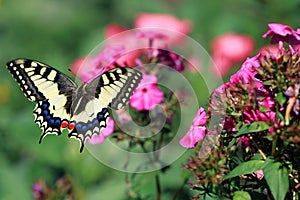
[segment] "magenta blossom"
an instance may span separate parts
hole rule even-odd
[[[250,123],[259,121],[263,121],[270,125],[276,122],[276,112],[272,111],[262,112],[257,109],[247,108],[246,108],[243,113],[244,122],[246,123]],[[274,128],[272,128],[268,129],[269,132],[273,132],[274,130]],[[278,122],[279,124],[279,120],[278,118]]]
[[[183,61],[183,57],[173,52],[163,49],[154,49],[153,51],[152,49],[151,59],[160,64],[162,64],[170,67],[174,69],[179,72],[183,71],[185,67],[185,65]]]
[[[143,74],[143,78],[141,81],[133,94],[130,99],[130,105],[137,110],[141,111],[144,110],[151,110],[155,108],[158,104],[162,102],[163,98],[163,92],[158,89],[157,84],[158,80],[156,76],[155,75],[151,75]]]
[[[235,73],[235,74],[230,77],[230,82],[237,84],[247,83],[247,84],[252,82],[253,80],[256,87],[257,88],[261,87],[262,84],[261,81],[256,78],[255,77],[255,76],[257,73],[255,69],[256,68],[260,67],[259,60],[260,54],[257,54],[257,55],[251,58],[247,58],[247,59],[242,65],[241,69]]]
[[[109,116],[107,127],[106,127],[103,129],[101,131],[99,135],[93,135],[92,138],[86,140],[91,144],[99,144],[103,143],[106,138],[114,132],[114,122]]]
[[[206,124],[207,119],[205,110],[201,107],[196,114],[196,115],[189,130],[184,137],[180,139],[180,140],[179,144],[186,148],[194,148],[198,142],[204,138],[206,131],[205,122]]]
[[[271,43],[274,44],[281,42],[286,42],[292,45],[300,44],[300,29],[294,30],[289,26],[281,24],[275,23],[268,24],[270,30],[269,30],[261,37],[265,38],[269,36],[271,36]]]
[[[242,137],[238,138],[237,142],[239,146],[240,145],[245,147],[249,147],[250,143],[250,138],[246,136],[240,136]]]
[[[280,50],[277,45],[269,45],[262,47],[259,52],[260,52],[260,53],[262,57],[266,56],[274,58],[276,58],[280,56]]]

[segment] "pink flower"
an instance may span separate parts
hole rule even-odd
[[[161,49],[153,49],[155,50],[151,50],[151,53],[150,58],[152,61],[153,62],[165,65],[170,67],[171,68],[175,69],[175,70],[180,72],[184,70],[185,66],[184,62],[183,61],[183,57],[173,52],[167,50]]]
[[[264,56],[275,58],[279,56],[280,56],[280,50],[277,45],[268,45],[263,47],[262,47],[259,52],[260,52],[261,55]]]
[[[151,40],[157,39],[164,40],[168,38],[168,36],[164,34],[156,32],[157,31],[150,31],[152,30],[146,31],[142,31],[142,30],[136,33],[136,35],[137,38],[145,38]]]
[[[110,24],[106,26],[104,30],[105,39],[106,38],[108,38],[116,34],[129,30],[128,28],[120,26],[117,24]]]
[[[175,17],[175,16],[167,14],[163,14],[145,13],[141,13],[136,17],[135,22],[135,27],[138,28],[156,28],[167,29],[185,34],[189,33],[191,29],[191,23],[187,20],[180,20]]]
[[[163,92],[158,89],[157,86],[158,79],[155,75],[151,75],[143,74],[143,77],[137,88],[135,90],[133,94],[130,99],[130,105],[137,110],[151,110],[155,108],[158,104],[162,102],[163,98]]]
[[[238,145],[246,147],[249,147],[250,143],[250,138],[246,136],[241,136],[240,138],[239,136],[237,143],[238,141]]]
[[[99,144],[103,143],[106,138],[114,132],[114,122],[109,116],[107,127],[105,127],[105,128],[101,130],[100,134],[96,135],[93,135],[92,138],[86,140],[91,144]]]
[[[154,31],[168,37],[164,40],[156,40],[153,44],[157,47],[164,47],[167,45],[171,45],[179,42],[183,40],[183,36],[179,36],[178,32],[185,35],[189,33],[191,29],[191,23],[187,20],[180,20],[175,17],[175,16],[167,14],[142,13],[136,17],[135,22],[135,28],[158,28]],[[167,29],[170,31],[165,31],[162,29]]]
[[[281,42],[286,42],[293,45],[298,44],[300,44],[300,31],[298,28],[296,31],[294,30],[289,26],[281,24],[275,23],[271,23],[267,25],[271,28],[261,37],[265,38],[271,36],[271,43],[274,44]]]
[[[204,109],[204,108],[201,107],[197,112],[195,117],[192,122],[192,125],[195,126],[204,126],[207,120],[206,113]]]
[[[250,36],[237,34],[235,33],[226,33],[214,39],[211,44],[212,53],[212,57],[221,75],[223,76],[229,73],[234,65],[242,61],[248,56],[251,54],[254,48],[254,44],[253,40]]]
[[[124,47],[119,45],[114,45],[116,46],[106,46],[100,53],[93,57],[82,57],[76,60],[71,64],[70,68],[71,72],[81,79],[81,81],[86,82],[88,83],[98,76],[104,72],[114,68],[112,64],[121,58],[124,53]]]
[[[263,170],[258,170],[254,172],[253,171],[253,175],[260,180],[264,177],[264,175]]]
[[[242,65],[241,69],[235,73],[235,74],[230,77],[230,82],[238,84],[247,83],[247,84],[252,82],[250,81],[254,81],[254,83],[257,89],[258,88],[262,86],[262,85],[261,81],[255,78],[255,76],[257,73],[254,69],[260,67],[259,60],[260,54],[257,54],[257,55],[251,58],[247,58],[247,59]]]
[[[274,99],[268,96],[269,97],[267,97],[262,101],[261,105],[269,109],[271,109],[275,107],[275,103]]]
[[[204,138],[206,131],[205,122],[206,124],[207,119],[205,110],[201,107],[196,114],[196,115],[189,130],[183,138],[181,138],[179,142],[180,144],[181,145],[186,148],[194,148],[198,142]]]
[[[235,132],[236,130],[236,121],[232,118],[226,118],[223,126],[223,129],[227,131],[231,131]]]

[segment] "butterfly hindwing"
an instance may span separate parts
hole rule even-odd
[[[85,107],[83,111],[74,114],[71,120],[74,122],[75,126],[73,130],[69,133],[69,137],[75,138],[76,139],[80,141],[81,144],[80,153],[83,149],[85,141],[87,138],[91,138],[92,136],[100,133],[102,129],[106,127],[108,122],[109,112],[106,105],[105,105],[97,99],[93,99],[89,100],[84,106]],[[81,98],[85,98],[87,97],[83,97]]]
[[[89,90],[95,90],[95,97],[105,104],[114,109],[120,109],[124,107],[128,102],[132,93],[137,86],[142,77],[142,73],[138,71],[131,68],[120,67],[120,68],[113,69],[104,73],[100,76],[95,79],[87,86]]]
[[[71,114],[67,111],[66,106],[68,99],[63,95],[59,95],[48,100],[48,99],[41,101],[38,102],[33,112],[35,119],[35,123],[37,123],[42,130],[43,132],[40,138],[40,143],[44,137],[48,134],[53,134],[60,135],[63,128],[69,128],[70,124],[70,122]]]

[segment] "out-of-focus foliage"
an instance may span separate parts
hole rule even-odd
[[[87,55],[97,44],[103,40],[103,31],[105,26],[110,23],[117,23],[123,26],[132,27],[133,20],[137,14],[142,12],[169,13],[181,19],[189,19],[193,26],[191,36],[208,50],[211,40],[215,37],[226,32],[234,32],[251,35],[255,39],[257,48],[268,42],[261,40],[261,36],[267,29],[267,24],[271,22],[279,22],[295,27],[299,27],[299,12],[300,2],[293,0],[283,2],[279,0],[252,0],[204,1],[192,0],[140,1],[136,0],[128,1],[107,0],[103,1],[91,0],[82,1],[78,0],[29,0],[25,1],[11,0],[1,0],[0,5],[0,140],[0,199],[32,199],[31,187],[39,178],[43,178],[49,185],[54,185],[57,179],[68,174],[72,179],[77,198],[84,199],[98,199],[103,196],[112,199],[130,199],[128,193],[132,194],[125,182],[125,174],[109,168],[98,162],[86,151],[80,155],[76,140],[69,140],[66,135],[58,136],[47,136],[42,145],[38,145],[38,141],[41,131],[33,121],[32,111],[34,104],[26,100],[15,82],[5,68],[5,62],[20,57],[36,59],[49,64],[69,75],[68,67],[74,60],[83,55]],[[172,167],[167,173],[162,175],[161,180],[163,188],[163,199],[170,199],[176,190],[182,186],[183,174],[181,165],[186,158],[182,157]],[[155,194],[155,184],[149,181],[147,189],[140,190],[142,194]],[[138,176],[131,181],[141,181]],[[181,195],[187,195],[186,191],[181,191]],[[148,177],[155,176],[149,173]]]

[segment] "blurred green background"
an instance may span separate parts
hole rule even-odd
[[[134,199],[127,196],[129,189],[125,182],[125,174],[111,169],[97,161],[85,150],[83,154],[79,154],[77,141],[68,139],[65,135],[60,137],[48,136],[41,145],[37,145],[41,131],[33,121],[32,111],[35,104],[27,101],[5,67],[5,62],[19,57],[36,59],[53,66],[69,75],[68,66],[76,59],[81,56],[86,55],[100,42],[104,39],[103,34],[104,27],[112,22],[128,27],[133,27],[134,18],[140,12],[169,13],[181,19],[187,19],[192,22],[193,28],[190,36],[201,44],[209,51],[210,41],[215,37],[226,32],[235,32],[252,36],[255,40],[257,48],[269,42],[260,36],[267,31],[267,23],[274,22],[284,23],[298,29],[300,17],[300,2],[296,0],[230,0],[221,1],[213,0],[156,0],[146,1],[134,0],[128,1],[106,0],[101,1],[93,0],[29,0],[25,1],[13,0],[0,0],[0,142],[0,199],[8,200],[12,199],[32,199],[31,185],[42,177],[49,185],[53,185],[58,178],[67,174],[72,178],[77,199]],[[182,184],[183,174],[181,166],[185,162],[186,156],[178,160],[167,173],[162,176],[163,199],[170,199],[176,189]],[[142,195],[155,194],[155,186],[151,179],[144,179],[147,186],[140,190]],[[148,199],[155,199],[154,196]]]

